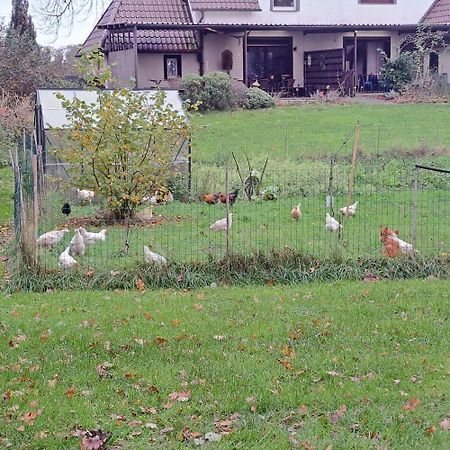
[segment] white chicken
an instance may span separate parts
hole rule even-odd
[[[151,251],[147,246],[144,246],[144,260],[148,263],[153,263],[159,265],[165,265],[167,264],[167,260],[162,256],[156,253]]]
[[[52,248],[54,246],[58,244],[63,238],[65,234],[69,232],[69,230],[67,229],[63,229],[61,230],[55,230],[45,233],[42,235],[37,239],[37,243],[39,246]]]
[[[414,255],[418,252],[414,248],[412,244],[410,244],[403,240],[399,238],[397,234],[396,233],[392,233],[392,235],[391,235],[394,240],[398,242],[399,248],[401,253],[405,255]]]
[[[157,190],[153,196],[151,197],[146,196],[141,199],[145,202],[147,202],[151,205],[155,205],[169,203],[173,202],[174,200],[173,194],[169,191],[166,192]]]
[[[77,261],[69,254],[70,249],[70,245],[60,254],[58,262],[58,266],[65,269],[70,268],[76,265]]]
[[[333,216],[332,218],[328,212],[326,215],[326,229],[329,231],[337,231],[343,228],[343,227]]]
[[[226,231],[227,229],[227,218],[226,218],[215,221],[210,227],[211,230],[216,231]],[[232,217],[233,213],[229,213],[228,218],[228,230],[231,229],[232,223]]]
[[[82,203],[87,200],[91,205],[92,203],[92,199],[94,198],[95,194],[95,192],[90,190],[84,190],[86,189],[81,190],[77,188],[76,190],[77,196],[77,197],[80,201]]]
[[[339,210],[344,216],[348,217],[355,216],[358,204],[357,200],[354,204],[347,206],[344,207]]]
[[[106,239],[106,234],[107,230],[103,229],[99,232],[91,232],[87,231],[84,227],[79,227],[79,229],[80,233],[84,240],[85,245],[86,244],[94,244],[97,242],[105,241]]]
[[[76,230],[75,228],[75,234],[71,241],[69,246],[70,248],[70,252],[74,255],[79,255],[83,256],[85,252],[85,243],[78,227]]]

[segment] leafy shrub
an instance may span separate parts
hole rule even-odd
[[[392,90],[398,92],[403,92],[413,79],[415,67],[414,58],[408,53],[401,53],[394,59],[388,59],[385,54],[383,55],[385,60],[382,68],[381,69],[381,73],[383,81],[383,85],[386,90]]]
[[[244,107],[244,104],[247,97],[246,96],[248,89],[246,85],[242,82],[237,80],[232,79],[232,90],[234,94],[235,98],[235,103],[237,107],[242,108]]]
[[[193,74],[189,74],[182,78],[180,85],[182,99],[191,103],[192,104],[198,103],[202,101],[202,94],[204,86],[203,80],[201,76]]]
[[[237,97],[233,89],[232,78],[227,74],[220,72],[211,72],[201,77],[196,75],[187,75],[181,82],[182,96],[183,100],[193,103],[199,102],[199,109],[203,111],[212,110],[217,110],[221,111],[234,108],[237,102]]]
[[[253,109],[270,108],[275,106],[275,102],[273,98],[269,94],[262,90],[256,87],[252,87],[246,91],[246,98],[244,102],[244,107],[247,109]]]

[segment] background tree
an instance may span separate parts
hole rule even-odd
[[[91,73],[87,78],[92,90],[97,93],[97,100],[92,103],[87,103],[79,99],[67,100],[61,95],[57,96],[63,101],[70,124],[66,127],[67,141],[55,152],[58,158],[71,164],[71,180],[76,186],[93,189],[98,192],[106,199],[108,207],[115,218],[121,220],[132,217],[137,206],[143,202],[143,197],[150,195],[159,187],[167,185],[167,179],[170,172],[170,164],[174,154],[188,135],[189,129],[184,117],[164,102],[164,92],[154,94],[150,100],[146,95],[124,88],[110,91],[95,87],[106,84],[112,79],[109,69],[103,69],[103,57],[101,53],[91,53],[81,57]]]

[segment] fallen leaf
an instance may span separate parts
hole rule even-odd
[[[301,406],[300,404],[299,410],[300,414],[305,415],[306,415],[308,411],[308,407],[306,405],[302,404]]]
[[[181,324],[181,320],[177,319],[172,319],[174,320],[170,320],[172,321],[170,322],[172,326],[176,327],[180,325]]]
[[[219,341],[221,341],[225,339],[225,336],[221,335],[217,335],[213,336],[213,339]]]
[[[450,428],[450,420],[447,418],[444,419],[444,420],[439,423],[440,428],[445,431],[448,431]]]
[[[201,311],[203,309],[203,305],[198,303],[194,304],[194,307],[196,311]]]
[[[415,410],[421,403],[421,402],[419,399],[415,398],[410,398],[403,407],[402,409],[404,410],[411,411]]]
[[[108,371],[112,366],[112,364],[108,362],[105,362],[101,364],[97,366],[96,365],[96,370],[101,380],[102,379],[107,377],[111,377],[111,375]]]
[[[337,377],[342,375],[341,374],[335,371],[328,371],[327,374],[333,377]]]
[[[285,360],[279,360],[278,362],[282,365],[283,365],[286,370],[292,370],[292,366],[290,362],[291,361]]]
[[[432,434],[436,432],[436,427],[433,425],[429,427],[424,431],[427,433],[431,435]]]
[[[28,412],[24,414],[21,419],[24,423],[29,424],[33,424],[38,415],[37,413],[33,412]]]
[[[104,432],[101,430],[87,430],[80,444],[80,448],[83,450],[101,450],[105,449],[106,442],[110,439],[111,435],[110,433]]]
[[[75,388],[72,387],[70,388],[66,391],[66,395],[69,400],[71,400],[74,396],[76,391]]]
[[[343,418],[347,409],[346,405],[341,405],[337,410],[333,412],[328,414],[330,419],[330,420],[333,424],[336,423]]]
[[[133,379],[137,377],[137,374],[129,372],[126,372],[128,373],[124,373],[126,374],[124,375],[126,379]]]
[[[142,292],[145,288],[145,284],[143,280],[142,279],[138,279],[135,281],[135,285],[138,290]]]
[[[155,339],[156,344],[160,346],[162,346],[166,344],[167,342],[168,341],[164,338],[159,336],[158,335]]]
[[[144,312],[144,316],[146,319],[147,320],[151,320],[153,319],[153,315],[152,314],[148,312]]]

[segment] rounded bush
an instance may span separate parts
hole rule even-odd
[[[247,109],[253,109],[270,108],[275,106],[275,102],[273,98],[268,94],[264,91],[256,87],[251,87],[246,94],[246,98],[244,102],[244,107]]]

